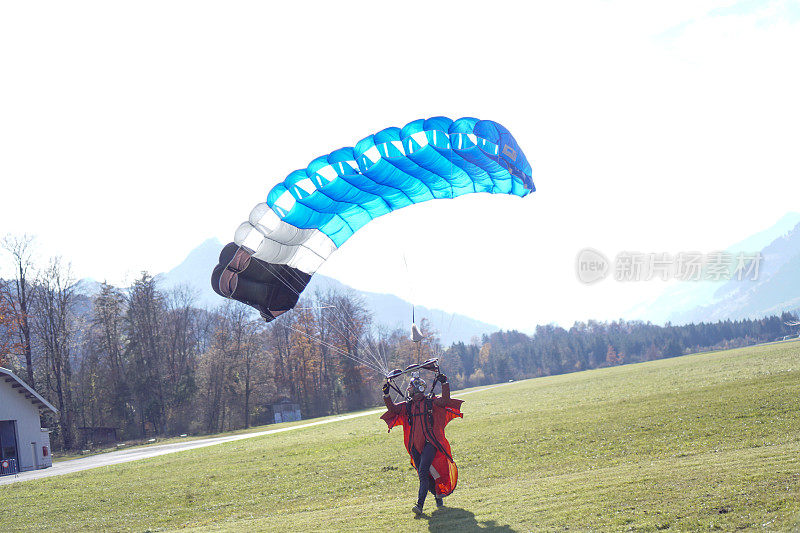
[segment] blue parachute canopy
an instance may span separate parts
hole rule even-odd
[[[249,217],[236,231],[233,242],[224,248],[212,276],[213,289],[220,294],[253,305],[267,321],[292,308],[313,274],[336,249],[372,219],[409,205],[441,198],[452,198],[471,193],[509,194],[523,197],[535,190],[530,164],[516,141],[506,128],[494,121],[463,118],[453,121],[445,117],[414,120],[401,128],[391,127],[360,140],[352,147],[341,148],[314,160],[304,169],[294,171],[270,190],[265,201],[256,205]]]

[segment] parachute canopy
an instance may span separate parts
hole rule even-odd
[[[528,160],[509,131],[494,121],[463,118],[454,121],[445,117],[414,120],[402,128],[391,127],[358,141],[354,147],[341,148],[314,160],[304,169],[294,171],[270,190],[265,201],[256,205],[247,220],[236,230],[233,241],[224,247],[212,275],[212,286],[217,293],[255,307],[267,322],[294,307],[312,276],[328,257],[359,229],[375,218],[410,205],[441,198],[452,198],[471,193],[509,194],[523,197],[535,190]]]

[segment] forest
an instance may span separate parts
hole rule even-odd
[[[385,372],[436,355],[455,389],[644,361],[771,341],[797,334],[796,315],[786,313],[760,319],[662,326],[636,321],[578,322],[568,329],[555,325],[532,325],[533,334],[503,330],[444,348],[424,318],[419,325],[426,338],[417,348],[406,330],[390,330],[373,322],[372,313],[354,292],[305,293],[294,311],[267,325],[249,306],[225,300],[215,309],[199,308],[189,288],[161,289],[157,278],[144,271],[129,288],[104,284],[93,295],[81,291],[66,261],[56,256],[40,266],[32,258],[30,237],[7,236],[3,242],[7,260],[14,266],[14,278],[0,281],[0,365],[15,372],[58,408],[58,415],[43,412],[43,426],[51,427],[53,448],[63,450],[90,448],[80,428],[115,427],[120,441],[186,434],[207,434],[271,423],[271,405],[286,400],[299,404],[304,419],[379,405]]]

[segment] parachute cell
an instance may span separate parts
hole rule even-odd
[[[414,120],[402,128],[391,127],[358,141],[354,147],[342,148],[314,160],[304,169],[294,171],[270,190],[265,201],[256,205],[248,218],[235,232],[234,241],[224,247],[212,275],[212,285],[217,294],[255,306],[267,322],[295,306],[311,277],[330,255],[358,230],[375,218],[410,205],[435,199],[452,198],[471,193],[509,194],[523,197],[535,190],[528,160],[509,131],[494,121],[463,118],[453,121],[445,117]]]

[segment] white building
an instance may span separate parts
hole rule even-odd
[[[10,370],[0,367],[0,475],[23,471],[51,467],[52,463],[50,448],[49,430],[40,427],[40,409],[49,409],[55,413],[59,412],[52,405]]]

